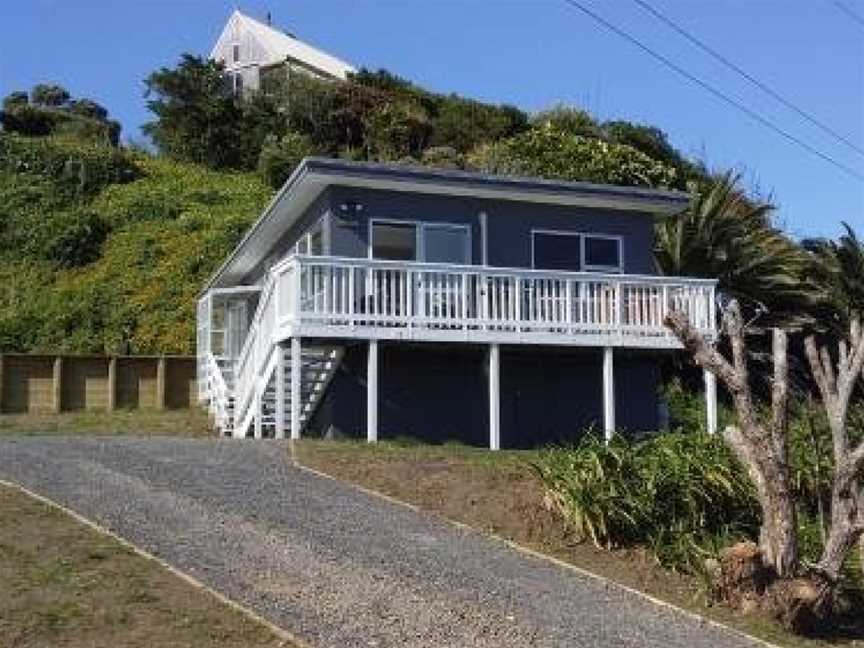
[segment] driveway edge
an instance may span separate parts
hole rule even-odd
[[[271,622],[254,611],[210,587],[191,575],[181,570],[155,555],[124,538],[96,522],[63,505],[20,484],[6,480],[0,478],[0,486],[16,490],[50,507],[63,513],[100,534],[108,537],[140,556],[157,564],[164,569],[193,587],[206,593],[225,605],[233,609],[249,619],[265,627],[276,635],[282,641],[282,645],[293,644],[300,648],[315,648],[313,645]]]
[[[368,495],[408,509],[416,513],[435,517],[454,527],[482,535],[500,542],[519,553],[547,562],[600,583],[607,589],[617,589],[639,597],[658,607],[681,614],[704,626],[709,626],[734,635],[741,639],[747,640],[766,648],[784,648],[735,628],[729,626],[643,592],[557,558],[528,547],[496,534],[478,529],[467,524],[425,509],[381,492],[334,476],[314,468],[303,465],[297,458],[293,451],[293,447],[289,447],[289,460],[294,468],[316,476],[350,486]]]

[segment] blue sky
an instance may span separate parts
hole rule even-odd
[[[142,79],[159,66],[173,66],[182,52],[207,53],[234,6],[262,18],[269,8],[275,23],[302,38],[359,66],[387,69],[434,90],[460,93],[489,101],[513,103],[531,112],[559,102],[578,104],[602,119],[622,118],[656,125],[666,131],[676,146],[717,168],[736,167],[744,171],[748,183],[776,201],[781,223],[796,236],[837,235],[844,219],[864,234],[864,183],[793,145],[698,88],[687,83],[631,45],[558,0],[248,0],[238,3],[219,0],[65,0],[4,3],[0,13],[0,95],[41,82],[59,82],[77,96],[89,96],[103,103],[124,126],[124,137],[140,139],[139,126],[148,120]],[[651,4],[773,88],[864,148],[864,28],[827,0],[650,0]],[[667,56],[827,154],[864,174],[864,157],[831,138],[764,95],[627,0],[582,0],[585,4]],[[864,0],[842,0],[845,5],[864,17]]]

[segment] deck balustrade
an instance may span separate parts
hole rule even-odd
[[[273,268],[270,281],[275,283],[277,308],[276,331],[292,330],[289,335],[360,338],[490,342],[678,348],[678,343],[662,322],[669,309],[682,310],[699,329],[709,336],[715,334],[715,281],[654,276],[543,271],[327,257],[292,256]]]

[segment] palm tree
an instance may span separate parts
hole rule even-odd
[[[695,194],[689,209],[681,215],[661,221],[657,226],[655,252],[656,261],[663,274],[718,278],[720,291],[724,296],[737,298],[744,309],[753,313],[762,313],[761,324],[800,322],[808,318],[817,296],[813,286],[804,280],[808,259],[807,254],[772,224],[773,204],[751,199],[739,185],[740,176],[727,171]]]
[[[845,233],[838,240],[808,239],[803,241],[802,245],[812,256],[811,274],[824,294],[824,299],[820,309],[822,316],[820,321],[830,321],[844,331],[853,312],[864,312],[864,244],[850,225],[844,222]]]

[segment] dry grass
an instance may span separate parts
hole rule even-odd
[[[573,542],[558,519],[543,506],[544,490],[527,464],[537,455],[532,452],[491,452],[457,445],[430,446],[383,443],[372,446],[360,442],[303,440],[294,447],[301,463],[338,478],[370,488],[448,518],[511,540],[622,584],[779,645],[801,648],[832,646],[863,647],[864,642],[834,639],[830,642],[804,639],[785,632],[769,619],[756,616],[740,616],[721,606],[709,606],[703,581],[663,569],[645,551],[601,551],[589,544]]]
[[[134,646],[211,647],[274,647],[284,645],[271,631],[168,572],[158,565],[50,507],[15,489],[0,485],[0,648],[22,648],[52,646],[99,648],[129,648]]]
[[[208,417],[207,412],[199,408],[177,410],[155,410],[149,409],[116,411],[111,413],[96,411],[65,412],[60,414],[0,414],[0,435],[62,435],[115,436],[125,435],[146,436],[204,437],[213,436]]]

